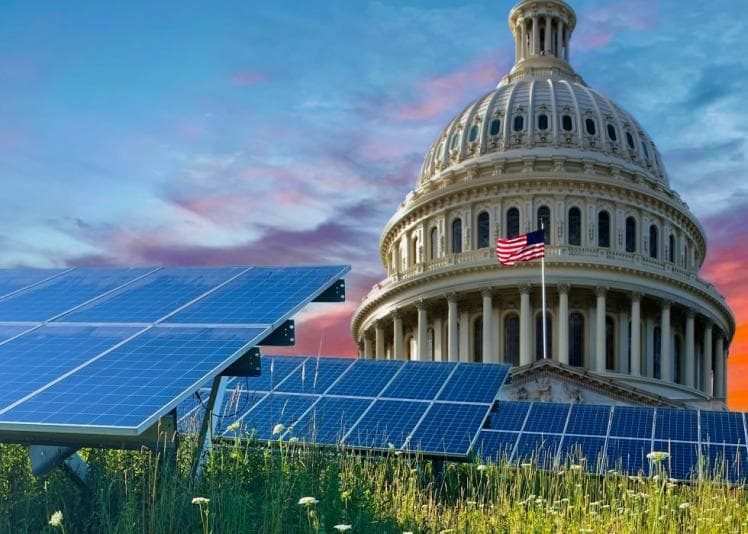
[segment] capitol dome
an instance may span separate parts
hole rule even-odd
[[[378,249],[388,277],[371,289],[354,316],[351,327],[363,358],[506,362],[516,365],[512,386],[503,393],[511,398],[705,407],[725,407],[727,349],[734,333],[734,319],[721,294],[697,275],[706,255],[706,239],[702,226],[671,186],[658,149],[639,123],[621,107],[588,86],[569,64],[570,42],[577,20],[572,7],[559,0],[526,0],[516,5],[509,14],[509,25],[515,38],[516,64],[493,90],[470,103],[448,123],[427,152],[416,185],[383,229]],[[497,238],[510,238],[542,227],[545,231],[546,311],[547,351],[542,350],[543,311],[538,262],[499,267],[493,246]]]

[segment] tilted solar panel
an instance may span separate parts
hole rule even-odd
[[[407,448],[427,453],[457,455],[467,455],[473,440],[485,417],[489,407],[484,405],[447,403],[436,402],[431,407],[411,437]]]
[[[292,372],[290,376],[276,387],[276,391],[283,392],[318,394],[323,393],[354,363],[355,359],[333,358],[307,358]]]
[[[33,327],[29,326],[20,326],[4,325],[0,325],[0,343],[2,343],[25,332],[29,331]]]
[[[497,430],[503,430],[520,431],[523,427],[532,403],[528,402],[514,401],[500,401],[494,408],[490,415],[490,429]]]
[[[458,365],[454,363],[438,362],[420,362],[416,364],[406,363],[404,367],[382,393],[382,397],[430,400],[434,399],[443,386],[449,376]]]
[[[535,402],[532,405],[526,422],[524,428],[524,432],[563,433],[570,409],[570,404],[544,403]]]
[[[478,457],[484,460],[498,462],[511,460],[514,449],[519,437],[519,432],[498,431],[490,430],[481,430],[475,447],[475,451]]]
[[[607,436],[611,410],[611,406],[594,405],[576,404],[571,407],[570,415],[566,431],[567,434],[573,434],[597,436]]]
[[[16,269],[4,269],[0,270],[0,298],[12,293],[33,285],[56,276],[66,271],[66,269],[25,269],[20,268]]]
[[[724,412],[702,411],[700,415],[701,442],[707,444],[730,444],[734,445],[746,443],[744,423],[742,414],[734,412]]]
[[[297,370],[306,359],[292,356],[280,356],[272,358],[261,358],[261,372],[260,376],[252,377],[248,379],[248,386],[251,391],[269,391],[273,390],[280,384],[290,376],[293,371]]]
[[[223,436],[230,437],[240,434],[259,440],[271,440],[281,438],[288,428],[295,427],[301,416],[316,402],[319,397],[273,393],[268,395],[254,405],[244,416],[237,419],[240,425],[238,430],[226,430]],[[227,425],[220,428],[223,430]]]
[[[683,480],[697,479],[699,475],[698,471],[699,467],[698,461],[699,447],[698,443],[692,442],[662,441],[654,441],[654,451],[668,453],[668,457],[661,461],[661,465],[665,470],[668,477]]]
[[[613,412],[613,417],[610,430],[610,436],[651,439],[652,435],[654,412],[654,408],[638,407],[616,406]]]
[[[552,467],[556,460],[558,451],[562,436],[558,434],[554,434],[532,433],[522,432],[517,444],[514,461],[522,463],[527,462],[534,462],[539,465],[547,468]]]
[[[297,423],[292,430],[286,437],[296,437],[303,442],[327,445],[335,445],[339,444],[352,427],[374,401],[370,399],[355,398],[322,397]]]
[[[640,474],[649,475],[649,460],[647,456],[651,451],[652,444],[651,440],[638,439],[618,438],[609,437],[607,442],[606,453],[606,469],[614,469],[620,472],[632,475],[636,475]]]
[[[588,472],[597,473],[601,472],[601,466],[605,456],[605,447],[606,441],[605,437],[595,436],[588,436],[570,435],[566,434],[563,438],[559,452],[559,460],[561,466],[582,465]]]
[[[672,440],[698,442],[698,412],[694,410],[657,408],[655,418],[655,439],[664,440]]]
[[[350,369],[336,382],[327,393],[331,395],[343,395],[365,397],[375,397],[379,395],[396,374],[405,364],[401,361],[388,360],[378,361],[357,359]]]
[[[437,400],[447,401],[490,403],[494,401],[509,372],[510,366],[501,364],[460,364],[451,375],[444,388],[439,395]]]
[[[380,400],[374,402],[368,410],[351,430],[344,443],[349,446],[377,449],[398,449],[402,448],[407,438],[413,431],[421,418],[429,407],[429,403],[416,401]]]
[[[731,482],[738,482],[745,483],[748,479],[748,454],[744,445],[739,446],[721,445],[702,445],[702,453],[704,457],[703,464],[703,469],[705,476]]]

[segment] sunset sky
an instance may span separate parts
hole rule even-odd
[[[352,263],[346,305],[314,306],[299,326],[299,351],[316,354],[354,354],[348,321],[360,298],[385,275],[376,250],[380,229],[414,185],[422,157],[443,125],[468,102],[492,88],[514,63],[513,41],[506,20],[513,2],[425,0],[225,1],[34,2],[5,0],[0,6],[0,263],[5,266]],[[739,327],[729,353],[729,399],[731,407],[748,409],[748,177],[746,168],[748,53],[748,19],[744,0],[716,0],[711,2],[570,0],[578,15],[570,62],[589,84],[630,111],[659,144],[673,186],[705,225],[710,251],[702,275],[726,295]]]

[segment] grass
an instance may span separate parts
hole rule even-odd
[[[214,449],[199,481],[194,483],[189,473],[195,444],[188,439],[181,442],[175,463],[164,462],[161,453],[84,450],[92,469],[88,485],[79,485],[60,467],[43,480],[32,476],[25,448],[0,444],[0,532],[120,532],[243,532],[256,533],[335,532],[371,533],[602,532],[748,532],[748,498],[743,487],[706,481],[675,485],[664,477],[640,478],[609,473],[602,477],[590,476],[573,464],[554,472],[539,470],[533,465],[487,465],[446,463],[441,467],[422,459],[394,454],[368,458],[343,451],[326,451],[284,441],[272,448],[238,442]],[[63,512],[60,527],[48,524],[56,511]],[[298,503],[307,496],[307,505]]]

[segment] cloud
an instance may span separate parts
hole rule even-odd
[[[657,25],[659,17],[659,2],[653,1],[636,0],[627,2],[621,2],[585,9],[579,13],[577,25],[578,29],[573,36],[575,50],[590,52],[605,46],[621,31],[627,30],[640,32],[653,29]]]

